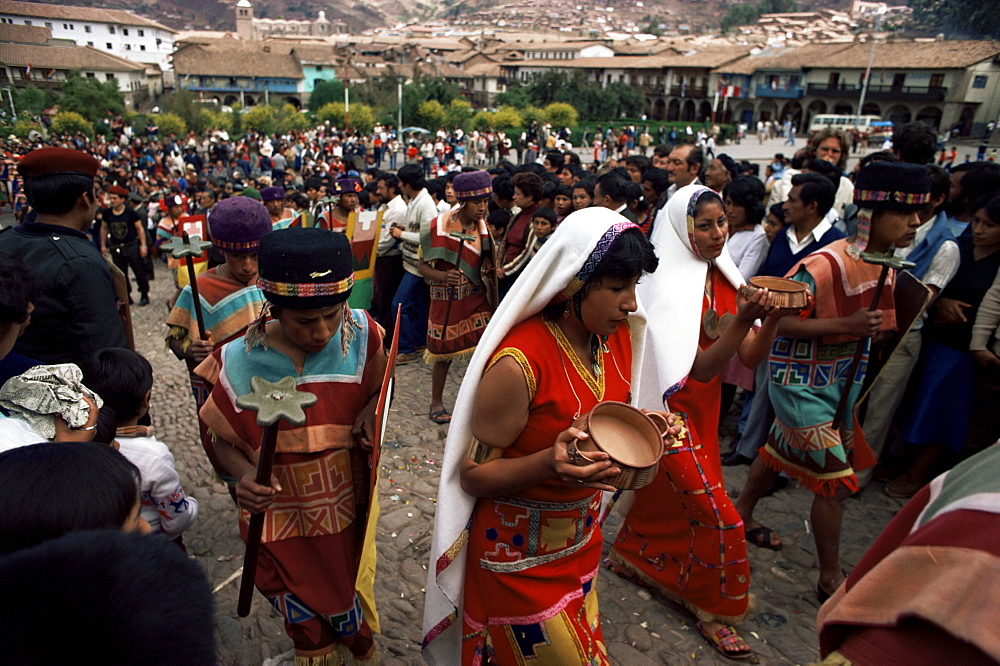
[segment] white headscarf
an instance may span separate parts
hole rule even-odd
[[[472,413],[479,384],[487,364],[508,332],[517,324],[533,316],[555,300],[571,297],[592,273],[620,233],[636,225],[609,209],[596,207],[574,212],[565,219],[523,271],[491,320],[471,360],[458,394],[444,454],[426,590],[423,626],[425,659],[432,664],[453,664],[458,662],[461,649],[461,615],[453,617],[462,606],[467,551],[463,536],[477,499],[461,490],[460,466],[470,449],[472,438]],[[633,347],[632,379],[639,376],[646,319],[641,305],[629,320]],[[632,391],[636,396],[636,384],[633,380]]]
[[[691,184],[676,191],[665,206],[665,223],[654,226],[651,237],[659,262],[659,269],[641,281],[637,291],[646,311],[648,322],[645,345],[648,359],[641,369],[637,406],[651,410],[664,410],[668,397],[681,388],[687,380],[698,349],[706,273],[713,262],[735,288],[745,283],[726,246],[714,262],[700,258],[694,238],[694,215],[697,199],[706,192],[719,197],[713,190],[697,184]]]

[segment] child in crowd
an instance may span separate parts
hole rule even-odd
[[[510,212],[504,209],[498,209],[493,211],[488,215],[486,223],[492,239],[494,239],[494,242],[503,237],[511,217]]]
[[[153,532],[178,541],[182,532],[193,524],[198,514],[198,500],[186,496],[174,463],[174,459],[167,446],[154,437],[152,427],[139,425],[138,421],[148,412],[153,378],[152,365],[137,352],[125,349],[109,348],[95,353],[85,365],[85,381],[100,395],[115,414],[117,430],[115,439],[118,443],[120,452],[139,469],[141,476],[141,517],[149,523]]]
[[[535,242],[531,252],[532,256],[536,253],[541,246],[550,236],[558,225],[559,221],[556,211],[550,208],[544,207],[540,207],[536,210],[532,220],[532,226]]]
[[[763,220],[762,225],[767,236],[769,246],[785,227],[784,214],[784,208],[782,202],[771,206],[765,219]]]
[[[555,211],[560,221],[568,215],[574,210],[573,205],[573,188],[569,185],[559,185],[555,191],[553,201]]]

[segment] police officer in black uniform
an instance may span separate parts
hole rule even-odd
[[[26,196],[36,215],[35,219],[20,226],[0,233],[0,251],[18,257],[33,270],[40,292],[29,326],[15,345],[15,351],[44,363],[79,363],[95,351],[110,347],[126,347],[126,339],[116,305],[114,285],[108,266],[84,232],[93,220],[98,204],[94,191],[94,180],[99,164],[94,158],[80,151],[61,148],[44,148],[27,153],[18,164],[18,172],[23,177]]]

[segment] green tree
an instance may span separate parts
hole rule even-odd
[[[20,119],[11,127],[7,131],[20,139],[27,139],[30,133],[36,131],[43,134],[42,128],[36,123],[25,118]]]
[[[89,77],[82,77],[72,71],[63,84],[63,93],[59,100],[59,107],[61,111],[70,111],[75,112],[92,122],[100,120],[123,113],[125,109],[124,98],[118,87],[117,81],[99,81],[95,78]]]
[[[374,127],[376,118],[374,110],[370,106],[360,103],[352,103],[350,107],[348,121],[350,127],[366,133],[371,131]]]
[[[505,92],[499,93],[496,97],[497,103],[504,106],[511,106],[519,109],[523,109],[532,103],[532,98],[526,89],[515,83],[511,83]]]
[[[56,96],[48,91],[44,91],[33,85],[30,85],[16,92],[15,101],[15,106],[19,113],[25,112],[33,116],[38,115],[55,103]]]
[[[279,106],[273,106],[275,121],[275,131],[280,134],[285,134],[295,130],[303,131],[309,128],[312,124],[308,116],[294,107],[293,105],[286,103]]]
[[[182,88],[166,95],[162,99],[160,105],[164,112],[173,114],[181,118],[189,129],[199,133],[204,130],[203,118],[200,112],[205,106],[198,102],[196,96],[190,91]]]
[[[559,96],[564,93],[568,82],[567,76],[559,71],[551,70],[534,76],[526,86],[526,90],[533,103],[538,106],[545,106],[556,101],[567,101]]]
[[[165,112],[158,114],[153,114],[151,117],[159,129],[160,136],[166,137],[172,134],[179,138],[184,137],[187,133],[188,128],[185,120],[175,113]]]
[[[246,129],[256,131],[266,135],[274,134],[275,128],[275,114],[272,107],[264,105],[258,105],[249,109],[243,116],[243,121]]]
[[[444,125],[446,113],[444,107],[440,102],[435,99],[430,99],[418,105],[416,116],[418,124],[432,131]]]
[[[342,81],[338,80],[316,82],[312,93],[310,97],[309,108],[311,111],[316,112],[326,104],[339,102],[342,103],[344,99],[344,85]]]
[[[545,107],[544,114],[547,121],[555,127],[559,128],[566,127],[573,128],[578,124],[579,118],[578,112],[574,106],[564,102],[555,102]]]
[[[488,130],[492,127],[495,113],[493,112],[483,110],[476,113],[473,117],[471,123],[472,128],[478,131],[483,132]]]
[[[53,117],[51,129],[57,134],[62,134],[73,135],[77,133],[82,133],[88,136],[93,136],[93,124],[82,115],[73,111],[60,111]]]
[[[325,123],[329,122],[333,127],[343,127],[344,121],[344,114],[345,108],[343,103],[339,102],[332,102],[324,105],[316,111],[317,120],[321,123]]]
[[[977,0],[910,0],[909,5],[913,11],[912,18],[915,25],[937,32],[943,32],[949,37],[988,38],[1000,39],[1000,23],[996,18],[996,3]]]
[[[509,132],[522,130],[525,125],[523,117],[517,109],[505,106],[500,108],[493,115],[492,121],[495,129]]]
[[[615,82],[607,86],[606,90],[606,94],[616,100],[615,117],[636,117],[642,113],[644,102],[643,95],[635,87],[623,82]]]
[[[473,115],[471,104],[463,99],[453,99],[445,110],[445,125],[450,130],[456,127],[466,128]]]
[[[232,132],[233,124],[233,113],[229,112],[216,111],[210,108],[202,108],[199,113],[201,118],[201,126],[206,130],[220,130],[228,132]]]
[[[522,119],[524,127],[530,127],[532,122],[536,122],[540,125],[545,123],[547,121],[547,117],[544,111],[536,106],[530,105],[522,109],[518,109]]]

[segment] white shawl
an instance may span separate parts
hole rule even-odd
[[[562,222],[521,274],[491,320],[471,360],[458,394],[446,444],[440,482],[424,608],[423,630],[424,656],[430,664],[455,664],[460,660],[463,592],[467,551],[464,534],[477,499],[461,490],[459,471],[463,458],[468,455],[472,439],[472,412],[478,387],[485,368],[503,339],[515,325],[535,315],[561,295],[567,297],[580,288],[585,277],[590,275],[614,240],[623,229],[636,226],[607,208],[588,208],[572,213]],[[642,362],[642,343],[645,333],[645,318],[640,301],[639,309],[630,318],[633,353],[632,379],[638,377]],[[638,393],[633,380],[633,396]]]

